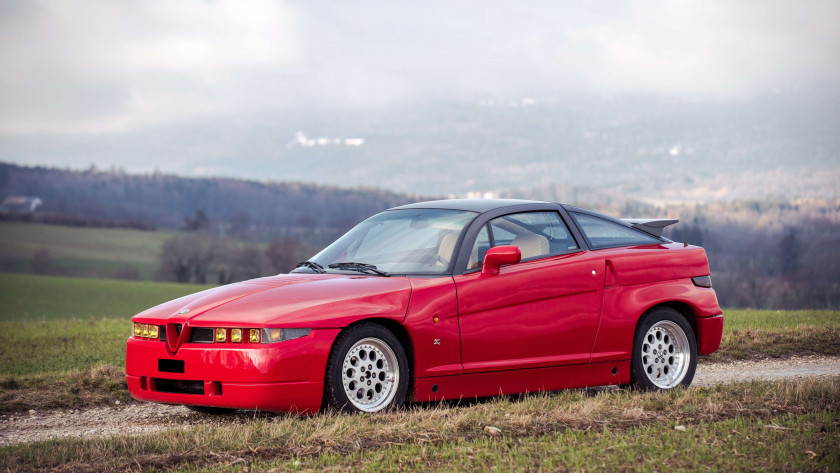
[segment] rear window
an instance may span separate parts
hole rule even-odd
[[[661,241],[655,237],[629,227],[604,219],[581,213],[572,212],[571,214],[584,234],[593,249],[599,249],[626,246],[644,245],[661,243]]]

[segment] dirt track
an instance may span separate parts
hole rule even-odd
[[[29,411],[0,416],[0,445],[65,437],[96,437],[126,434],[138,434],[170,429],[186,429],[196,425],[220,424],[231,425],[242,424],[257,416],[273,416],[269,414],[257,414],[253,412],[241,411],[234,415],[212,416],[195,413],[181,406],[173,406],[144,403],[133,403],[126,405],[117,405],[80,410]],[[772,380],[840,376],[840,357],[800,357],[784,360],[771,360],[714,364],[700,363],[692,386],[709,386],[745,380]]]

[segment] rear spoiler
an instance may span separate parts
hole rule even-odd
[[[656,236],[661,236],[664,228],[679,222],[677,219],[621,219],[625,222],[629,223],[635,228]]]

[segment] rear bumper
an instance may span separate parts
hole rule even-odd
[[[127,340],[126,357],[126,378],[130,393],[137,399],[156,402],[230,408],[307,413],[317,412],[320,408],[323,395],[323,381],[330,348],[340,329],[319,329],[311,332],[309,336],[280,343],[260,345],[242,344],[202,344],[188,343],[180,346],[175,354],[167,353],[165,342],[131,338]]]
[[[724,318],[722,314],[711,317],[697,318],[696,321],[698,333],[697,336],[697,346],[698,354],[703,355],[708,355],[718,350],[721,342]]]

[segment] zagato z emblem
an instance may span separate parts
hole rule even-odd
[[[190,310],[189,308],[185,308],[178,312],[178,315],[184,315],[190,312]]]
[[[434,339],[434,340],[433,344],[436,345],[441,345],[440,340],[441,339]]]

